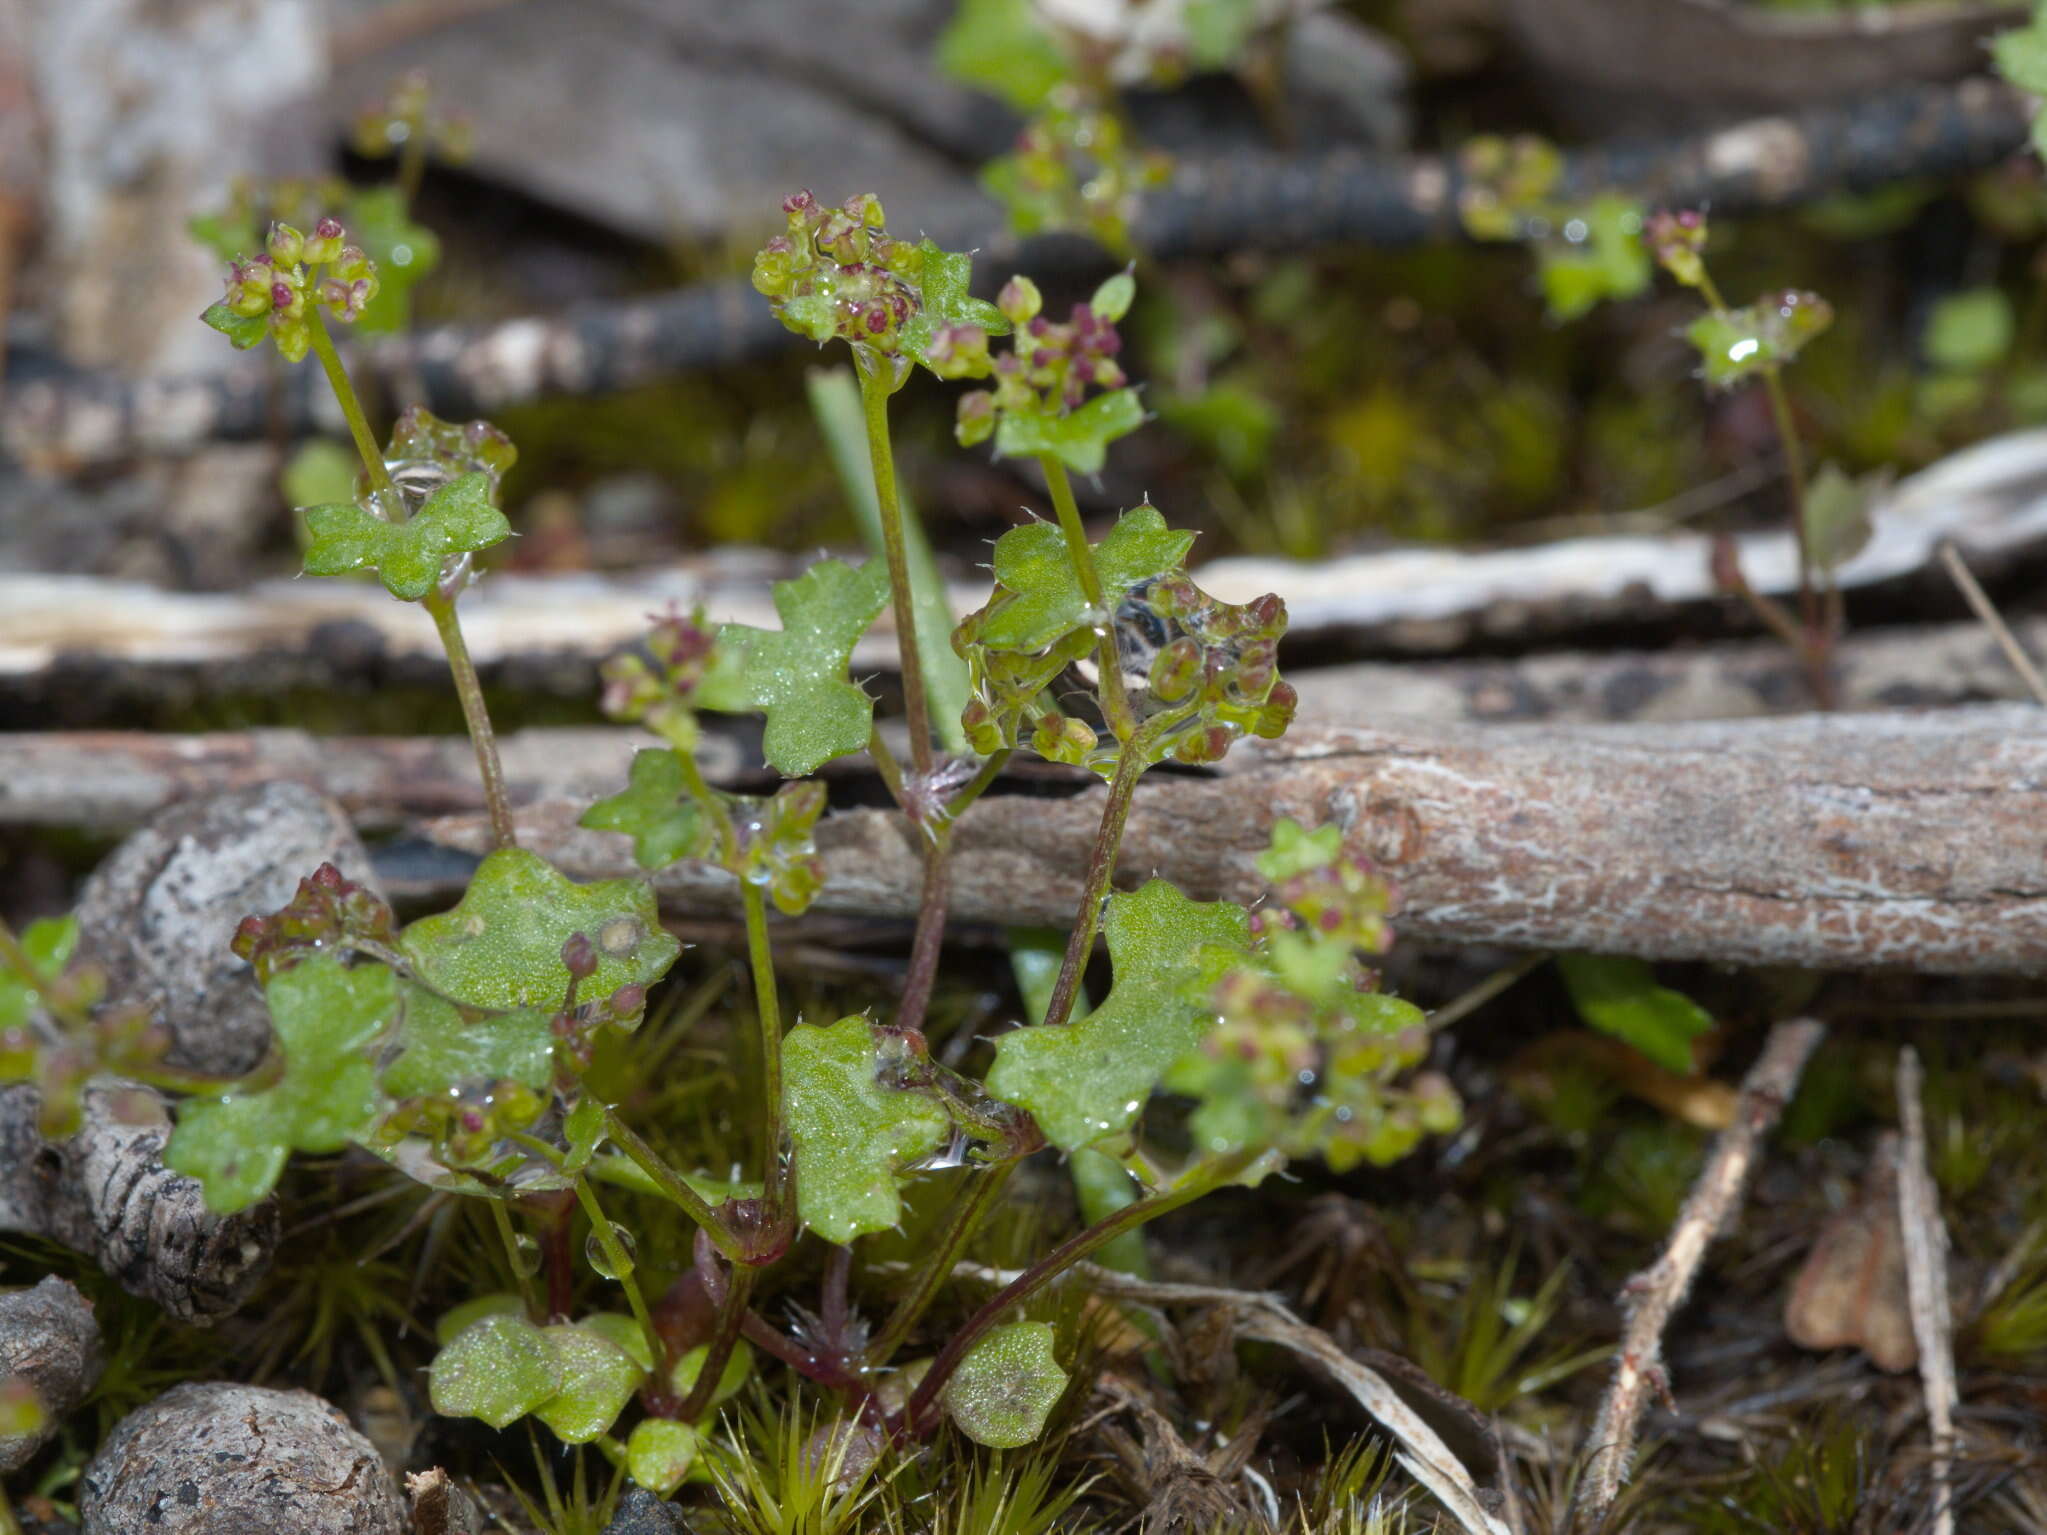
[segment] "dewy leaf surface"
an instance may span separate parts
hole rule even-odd
[[[463,1011],[443,998],[412,984],[402,987],[401,1054],[383,1071],[382,1088],[390,1097],[405,1098],[439,1092],[467,1083],[515,1081],[536,1089],[551,1086],[554,1039],[549,1013],[531,1009],[465,1017]]]
[[[76,917],[68,916],[61,918],[44,918],[29,924],[21,933],[20,945],[35,968],[45,979],[54,980],[63,973],[77,947],[79,928]],[[41,1002],[40,992],[27,981],[10,970],[0,970],[0,1029],[26,1027]]]
[[[529,1410],[567,1444],[587,1443],[608,1431],[644,1377],[645,1371],[626,1351],[598,1332],[570,1323],[543,1328],[544,1338],[553,1351],[561,1382],[557,1393]]]
[[[452,1417],[474,1417],[500,1430],[554,1398],[563,1387],[564,1375],[557,1351],[545,1331],[518,1315],[498,1314],[473,1323],[439,1351],[429,1369],[429,1399],[436,1414]]]
[[[398,978],[381,964],[346,968],[338,957],[321,954],[273,977],[265,991],[285,1068],[279,1080],[260,1092],[186,1101],[165,1153],[167,1166],[203,1182],[207,1206],[223,1214],[244,1208],[269,1193],[292,1150],[316,1153],[336,1152],[368,1128],[381,1103],[369,1047],[396,1013],[398,1002]]]
[[[1011,595],[997,609],[991,608],[977,638],[988,647],[1031,652],[1042,650],[1088,620],[1087,603],[1058,525],[1038,522],[1011,529],[997,540],[992,570],[997,583]],[[1192,545],[1194,534],[1169,528],[1162,514],[1147,503],[1124,513],[1113,530],[1093,547],[1106,601],[1114,606],[1134,585],[1180,566]]]
[[[944,1107],[923,1092],[887,1085],[881,1078],[888,1057],[868,1018],[854,1015],[825,1028],[800,1024],[786,1035],[783,1046],[787,1124],[794,1149],[799,1214],[807,1225],[834,1244],[894,1226],[901,1215],[897,1170],[939,1148],[952,1123]]]
[[[1020,1448],[1037,1440],[1068,1379],[1055,1359],[1053,1326],[1041,1321],[1025,1321],[994,1328],[969,1351],[944,1389],[942,1401],[953,1421],[967,1437],[984,1446],[1001,1449]]]
[[[947,252],[927,237],[917,247],[923,256],[920,283],[921,308],[903,325],[902,348],[913,359],[924,364],[933,337],[941,330],[958,326],[975,326],[992,336],[1006,334],[1011,327],[994,304],[970,296],[972,257],[971,252]]]
[[[336,503],[308,508],[304,513],[309,540],[303,559],[306,574],[335,575],[374,567],[389,592],[404,600],[420,600],[434,588],[448,556],[487,549],[510,535],[510,523],[492,501],[492,477],[479,471],[457,477],[435,491],[414,516],[402,523],[387,522],[354,503]]]
[[[873,700],[846,678],[852,649],[888,602],[887,573],[878,561],[857,569],[837,560],[824,560],[793,581],[775,583],[774,603],[784,625],[778,632],[729,623],[721,628],[718,645],[734,662],[706,679],[698,692],[698,703],[725,712],[761,711],[766,717],[764,752],[769,763],[789,777],[805,777],[828,760],[864,749],[870,734]]]
[[[578,822],[587,828],[621,833],[632,837],[636,863],[652,871],[686,858],[706,856],[712,847],[712,832],[695,804],[686,798],[683,766],[676,752],[665,747],[637,750],[630,766],[627,789],[591,805]]]
[[[624,878],[578,884],[530,851],[506,847],[485,857],[461,902],[449,912],[420,919],[404,929],[399,946],[426,985],[461,1002],[492,1010],[555,1009],[564,997],[571,977],[560,956],[563,943],[580,931],[596,949],[597,968],[578,991],[584,1001],[602,998],[629,984],[649,985],[666,972],[680,950],[680,943],[661,928],[652,888],[640,879]]]
[[[1051,1143],[1069,1151],[1128,1129],[1168,1066],[1202,1040],[1215,1018],[1206,992],[1233,960],[1246,952],[1249,940],[1248,914],[1230,902],[1194,903],[1167,881],[1153,879],[1135,893],[1110,896],[1103,926],[1115,973],[1108,997],[1087,1018],[1066,1025],[1023,1027],[996,1039],[998,1058],[986,1081],[991,1094],[1030,1110]]]
[[[1144,425],[1145,413],[1135,389],[1122,388],[1095,397],[1063,415],[1049,415],[1026,411],[1006,412],[997,427],[995,442],[999,456],[1020,457],[1049,454],[1058,458],[1074,473],[1089,475],[1099,473],[1105,464],[1108,445]]]

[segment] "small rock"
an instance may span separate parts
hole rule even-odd
[[[82,953],[107,970],[108,1002],[152,1005],[173,1043],[165,1059],[171,1065],[225,1077],[243,1075],[261,1062],[271,1036],[268,1012],[250,969],[228,946],[243,917],[273,912],[290,902],[301,879],[331,861],[350,879],[375,887],[368,856],[344,812],[325,796],[297,783],[270,783],[173,805],[130,836],[86,881],[77,906]]]
[[[450,1479],[445,1470],[435,1467],[425,1472],[407,1475],[406,1493],[411,1515],[413,1535],[483,1535],[484,1517],[473,1499]]]
[[[312,1394],[219,1383],[182,1385],[121,1420],[85,1473],[81,1497],[82,1535],[403,1535],[409,1526],[398,1493],[370,1444],[329,1404]]]
[[[10,1472],[27,1463],[56,1432],[63,1418],[82,1401],[99,1379],[104,1361],[93,1307],[70,1281],[49,1275],[34,1287],[0,1294],[0,1382],[27,1382],[42,1410],[42,1421],[30,1432],[14,1435],[0,1434],[0,1473]]]
[[[612,1519],[601,1535],[689,1535],[690,1528],[678,1506],[660,1499],[647,1489],[635,1486],[628,1489],[621,1499]]]

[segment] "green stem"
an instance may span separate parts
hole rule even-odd
[[[383,508],[387,520],[403,520],[404,504],[396,489],[361,404],[317,307],[309,303],[306,311],[312,348],[324,371],[330,387],[343,414],[376,499]]]
[[[906,805],[901,767],[877,726],[871,728],[868,749],[871,761],[894,802],[900,807]]]
[[[1137,783],[1146,767],[1141,740],[1127,742],[1118,763],[1090,857],[1085,887],[1044,1022],[1054,1027],[1069,1021],[1099,926],[1101,906],[1111,878]]]
[[[742,1247],[726,1228],[711,1205],[700,1195],[650,1146],[619,1118],[615,1109],[606,1109],[606,1136],[647,1175],[661,1193],[680,1208],[702,1229],[723,1254],[737,1266],[743,1262]]]
[[[632,1313],[640,1326],[657,1369],[665,1356],[665,1345],[655,1325],[636,1280],[633,1259],[626,1252],[586,1177],[578,1176],[575,1181],[575,1192],[596,1239],[612,1269],[612,1275],[622,1286]]]
[[[748,1301],[756,1269],[735,1264],[725,1276],[726,1292],[720,1303],[704,1361],[690,1392],[676,1414],[681,1421],[693,1423],[707,1411],[745,1322]]]
[[[748,952],[754,984],[762,1069],[762,1088],[765,1110],[765,1140],[763,1170],[763,1194],[770,1207],[779,1209],[785,1178],[782,1152],[783,1106],[782,1023],[768,930],[765,887],[755,881],[741,881]]]
[[[495,1228],[503,1244],[514,1279],[529,1317],[539,1317],[540,1313],[531,1286],[531,1276],[526,1270],[510,1215],[504,1200],[492,1199],[487,1201]]]
[[[403,209],[408,216],[420,189],[428,156],[428,127],[423,112],[419,117],[405,119],[408,133],[400,152],[398,182]]]
[[[1243,1148],[1206,1159],[1184,1174],[1172,1189],[1143,1198],[1076,1234],[1026,1270],[977,1310],[943,1347],[903,1410],[903,1423],[911,1434],[921,1436],[937,1425],[937,1401],[955,1370],[977,1342],[1009,1311],[1076,1264],[1124,1234],[1189,1203],[1239,1177],[1263,1152]]]
[[[999,1202],[1018,1161],[1013,1159],[978,1171],[973,1186],[956,1202],[939,1246],[919,1272],[911,1289],[903,1295],[887,1322],[869,1345],[863,1361],[869,1370],[884,1366],[902,1346],[949,1279],[967,1245]]]
[[[90,1028],[90,1012],[59,993],[58,986],[61,976],[47,975],[28,953],[4,918],[0,918],[0,972],[12,973],[20,983],[33,990],[42,1006],[63,1023],[74,1029]]]
[[[516,847],[517,840],[510,802],[494,732],[480,680],[464,639],[453,596],[438,589],[428,593],[422,603],[435,625],[445,652],[479,767],[497,848]]]
[[[1055,456],[1048,454],[1039,457],[1075,573],[1090,608],[1101,616],[1097,637],[1097,660],[1104,713],[1118,741],[1128,741],[1135,728],[1135,720],[1124,685],[1114,623],[1114,614],[1110,611],[1095,559],[1079,514],[1066,468]]]
[[[917,774],[928,777],[932,769],[932,748],[927,697],[917,636],[914,596],[910,581],[903,522],[890,440],[887,409],[894,386],[889,374],[895,360],[855,348],[871,465],[880,515],[894,623],[896,627],[911,753]]]

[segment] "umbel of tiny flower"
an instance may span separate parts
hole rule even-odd
[[[201,319],[226,336],[239,351],[252,348],[270,335],[287,361],[301,361],[312,346],[312,329],[321,308],[337,323],[354,323],[377,292],[376,268],[360,248],[346,243],[346,233],[338,219],[320,218],[310,236],[285,223],[272,224],[263,252],[229,263],[223,299],[206,310]]]
[[[1128,381],[1117,359],[1123,344],[1115,323],[1127,307],[1127,278],[1112,279],[1092,302],[1074,305],[1066,322],[1055,322],[1042,313],[1043,300],[1035,284],[1021,276],[1011,278],[998,295],[997,307],[1014,328],[1011,348],[993,358],[994,390],[969,392],[958,403],[956,434],[962,446],[974,446],[994,434],[999,417],[1013,413],[1056,417],[1079,409],[1092,389],[1115,390]],[[986,352],[986,337],[981,337],[981,351]]]
[[[924,254],[918,246],[894,239],[885,232],[883,207],[873,194],[857,194],[838,207],[825,206],[806,190],[783,199],[788,232],[770,240],[756,255],[751,279],[787,327],[821,342],[834,337],[890,353],[899,350],[904,327],[920,310]]]
[[[1658,210],[1645,221],[1642,238],[1660,266],[1682,285],[1695,288],[1703,287],[1705,278],[1702,254],[1709,233],[1705,215],[1697,210]]]

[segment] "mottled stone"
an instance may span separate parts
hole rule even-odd
[[[0,1381],[25,1383],[41,1407],[41,1420],[33,1430],[15,1435],[0,1433],[0,1472],[10,1472],[27,1463],[56,1432],[65,1416],[83,1400],[100,1377],[104,1361],[93,1307],[70,1281],[49,1275],[34,1287],[0,1294]]]
[[[108,1002],[149,1004],[171,1036],[169,1064],[226,1077],[246,1073],[260,1063],[271,1036],[267,1009],[249,967],[228,946],[243,917],[273,912],[289,902],[303,877],[331,860],[351,879],[375,886],[367,854],[346,815],[331,800],[297,783],[272,783],[173,805],[128,838],[86,881],[77,906],[83,954],[108,972]]]
[[[409,1526],[396,1488],[369,1442],[334,1407],[310,1393],[219,1383],[184,1384],[132,1413],[117,1426],[85,1473],[80,1500],[84,1535],[401,1535]]]

